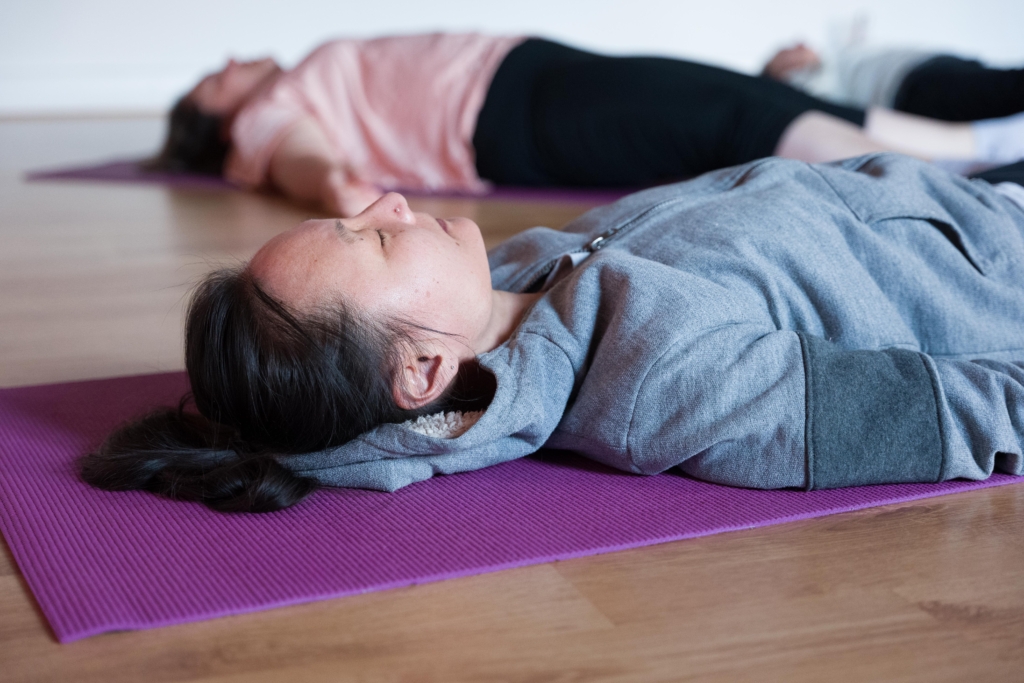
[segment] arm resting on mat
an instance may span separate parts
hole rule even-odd
[[[634,419],[630,437],[632,456],[642,472],[655,473],[676,466],[692,476],[717,483],[754,488],[800,487],[818,489],[888,483],[927,483],[956,478],[984,479],[997,469],[1020,475],[1024,448],[1024,368],[1022,364],[989,360],[968,361],[934,357],[907,349],[851,350],[810,334],[779,331],[759,334],[757,327],[725,326],[695,343],[670,350],[649,374],[638,399],[638,415],[658,415],[656,420]]]
[[[329,143],[324,133],[312,118],[301,119],[290,129],[271,157],[269,172],[272,183],[288,196],[301,202],[318,204],[330,213],[343,217],[350,217],[357,214],[382,195],[381,189],[356,177],[341,163],[332,157]]]

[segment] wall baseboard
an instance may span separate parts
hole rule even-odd
[[[17,122],[46,121],[104,120],[164,119],[169,111],[165,109],[81,109],[43,110],[5,111],[0,108],[0,123]]]

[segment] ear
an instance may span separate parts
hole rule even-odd
[[[394,379],[392,390],[394,402],[402,409],[413,410],[420,408],[438,399],[444,392],[457,374],[459,360],[446,349],[440,346],[429,345],[425,348],[411,349],[405,354],[400,372]]]

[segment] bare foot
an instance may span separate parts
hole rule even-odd
[[[794,46],[780,50],[768,61],[763,70],[762,74],[775,80],[786,81],[796,72],[813,70],[821,66],[820,56],[813,50],[801,42]]]

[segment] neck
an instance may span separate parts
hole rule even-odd
[[[492,350],[506,341],[513,333],[530,307],[544,295],[541,293],[521,294],[497,290],[492,290],[492,301],[491,316],[487,326],[474,345],[475,354],[484,353]]]

